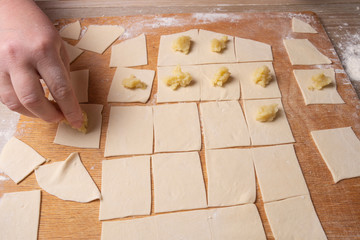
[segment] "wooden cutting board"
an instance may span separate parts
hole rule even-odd
[[[160,36],[192,29],[205,29],[235,36],[257,40],[271,45],[274,57],[274,66],[282,96],[282,101],[296,141],[295,147],[299,162],[306,180],[318,216],[329,239],[358,239],[360,232],[360,178],[344,180],[335,185],[329,172],[310,135],[310,131],[315,130],[351,126],[359,138],[360,136],[360,102],[322,25],[316,15],[310,12],[300,13],[245,13],[223,14],[184,14],[89,18],[79,19],[83,29],[92,24],[114,24],[123,26],[127,31],[116,43],[135,37],[142,33],[146,33],[149,65],[136,68],[156,70],[157,56]],[[53,161],[64,161],[71,152],[79,152],[83,163],[99,188],[101,188],[101,162],[104,158],[104,148],[110,105],[143,105],[141,104],[110,104],[106,102],[107,95],[115,69],[109,67],[110,48],[102,55],[86,51],[71,66],[71,70],[90,69],[89,103],[104,104],[103,121],[100,149],[83,149],[52,144],[57,128],[56,124],[47,124],[42,121],[21,116],[17,129],[16,136],[37,150],[42,156]],[[307,38],[322,52],[332,60],[336,74],[338,90],[346,104],[336,105],[317,105],[305,106],[300,90],[291,70],[317,68],[326,66],[292,66],[281,40],[288,38]],[[98,219],[99,201],[84,204],[61,200],[43,191],[39,232],[39,239],[100,239],[101,223]],[[39,189],[35,176],[33,173],[17,186],[10,180],[0,182],[0,195],[9,192]],[[307,21],[320,33],[309,34],[291,33],[291,18],[294,16]],[[274,239],[266,217],[258,185],[256,202],[268,239]],[[150,100],[145,105],[154,105],[156,101],[157,83],[155,79]],[[54,22],[58,29],[78,19],[62,19]],[[207,176],[205,171],[204,147],[201,148],[201,158],[205,181],[207,186]],[[68,41],[73,45],[77,41]]]

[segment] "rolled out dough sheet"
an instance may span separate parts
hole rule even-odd
[[[286,143],[290,143],[295,142],[293,135],[286,116],[285,111],[280,99],[268,99],[264,100],[244,100],[245,115],[251,139],[252,145],[272,145]],[[269,105],[272,104],[278,104],[279,110],[275,119],[271,122],[260,122],[255,119],[257,112],[259,107],[265,105]]]
[[[296,18],[292,18],[292,30],[293,32],[302,33],[317,33],[317,31],[309,24],[301,20]]]
[[[270,203],[265,203],[264,205],[267,218],[269,221],[272,232],[275,238],[280,240],[295,239],[309,239],[326,240],[327,238],[323,230],[314,208],[309,195],[304,196],[300,196],[279,201],[275,201]]]
[[[199,116],[196,103],[180,103],[176,104],[157,105],[153,107],[154,120],[155,152],[189,151],[201,149],[201,134]]]
[[[175,67],[174,65],[170,67],[158,67],[157,74],[158,87],[157,98],[158,103],[168,102],[191,101],[199,101],[201,92],[201,83],[203,77],[200,70],[200,66],[181,66],[181,70],[184,72],[188,72],[192,77],[192,81],[189,86],[184,87],[180,87],[175,90],[172,90],[171,87],[166,85],[163,80],[165,77],[173,75],[172,73]]]
[[[88,129],[86,134],[82,133],[68,125],[64,123],[60,123],[58,127],[56,135],[53,143],[69,146],[81,148],[99,148],[100,136],[101,132],[102,120],[102,114],[103,105],[95,104],[80,104],[81,108],[87,113],[88,119]]]
[[[0,170],[6,174],[17,184],[23,180],[27,176],[32,173],[34,169],[45,162],[45,158],[44,158],[32,148],[28,145],[13,136],[5,145],[0,155]]]
[[[125,29],[120,26],[114,25],[90,25],[84,35],[77,44],[76,47],[101,54],[122,34],[123,34],[124,30]]]
[[[121,155],[150,154],[153,152],[153,120],[152,107],[148,106],[112,106],[110,112],[109,121],[105,146],[105,157]]]
[[[69,62],[70,64],[78,58],[84,51],[72,45],[71,45],[65,41],[63,41],[64,46],[69,58]]]
[[[125,67],[136,66],[147,65],[147,57],[146,38],[144,33],[134,38],[126,40],[120,43],[113,46],[111,50],[110,67],[116,67],[121,66]]]
[[[351,127],[342,128],[330,129],[324,130],[312,131],[311,134],[316,145],[322,157],[330,171],[332,175],[335,184],[341,180],[360,176],[360,142],[358,138],[355,134]]]
[[[263,201],[264,203],[280,200],[287,198],[304,195],[308,195],[309,193],[308,189],[299,164],[295,152],[293,145],[281,145],[275,146],[257,148],[253,148],[252,151],[257,177],[261,192]]]
[[[241,94],[243,99],[258,99],[277,98],[281,98],[281,93],[279,89],[275,72],[273,66],[271,62],[255,62],[253,63],[239,63],[237,66],[238,70],[241,89]],[[260,67],[265,66],[264,65],[268,67],[273,78],[271,82],[265,87],[259,85],[254,83],[253,78],[253,74],[256,69]]]
[[[331,69],[318,69],[298,70],[294,70],[294,74],[303,96],[306,105],[315,104],[340,104],[344,103],[336,88],[336,82],[334,69],[330,68]],[[313,75],[323,73],[332,79],[331,85],[325,87],[321,90],[310,90],[307,88],[313,84],[311,79]]]
[[[63,27],[59,32],[59,33],[61,37],[71,39],[78,40],[81,32],[81,26],[79,21],[77,21],[72,23],[71,23]]]
[[[289,56],[290,62],[294,65],[309,65],[326,64],[330,64],[332,63],[330,59],[323,54],[307,39],[284,39],[284,44],[287,52]]]
[[[112,81],[107,100],[109,102],[139,102],[146,103],[150,96],[154,79],[155,71],[151,70],[135,69],[131,68],[127,68],[117,67],[114,77]],[[131,73],[132,74],[143,82],[147,85],[146,89],[137,88],[135,89],[128,89],[123,86],[122,81],[126,78],[130,77]]]
[[[101,190],[102,194],[102,198],[100,202],[100,214],[99,219],[102,220],[139,215],[150,215],[151,205],[151,188],[150,165],[150,156],[139,156],[137,157],[116,159],[114,160],[104,160],[102,163],[102,186]]]
[[[155,213],[189,209],[204,208],[207,206],[205,188],[199,155],[197,152],[189,152],[187,153],[174,153],[156,154],[152,156],[152,170],[153,174],[155,207],[154,208]]]
[[[206,150],[205,153],[206,165],[208,180],[208,206],[228,206],[249,203],[254,203],[256,198],[256,185],[254,167],[250,149],[218,149],[216,150]]]
[[[0,238],[5,240],[20,239],[37,240],[38,238],[39,218],[40,214],[41,192],[40,190],[35,190],[33,191],[26,191],[20,192],[6,193],[1,197],[0,206],[0,231],[1,235]]]
[[[240,105],[238,101],[224,101],[222,102],[214,102],[200,103],[200,112],[203,129],[205,145],[205,149],[210,149],[230,147],[239,146],[250,146],[250,138],[248,130],[242,110]]]
[[[35,170],[36,178],[39,186],[47,192],[61,199],[79,202],[89,202],[101,198],[101,195],[96,185],[89,174],[84,166],[81,161],[78,153],[72,153],[65,161],[55,162],[50,164],[46,164],[42,166]]]
[[[272,52],[271,45],[261,42],[249,39],[235,37],[235,42],[236,58],[237,62],[246,62],[267,61],[273,61],[273,57]]]

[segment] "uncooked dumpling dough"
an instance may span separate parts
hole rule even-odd
[[[235,37],[235,42],[236,58],[237,62],[245,62],[266,61],[273,61],[273,57],[271,47],[271,45],[257,41],[254,40]]]
[[[65,161],[57,162],[49,164],[44,165],[35,170],[36,178],[38,182],[39,186],[47,192],[61,199],[79,202],[89,202],[102,197],[96,185],[93,181],[91,177],[84,166],[81,161],[78,153],[72,153]]]
[[[81,26],[79,21],[77,21],[72,23],[71,23],[63,27],[59,32],[59,33],[61,37],[71,39],[78,40],[81,32]]]
[[[293,32],[302,33],[317,33],[317,31],[309,24],[296,18],[292,18],[292,30]]]
[[[64,41],[63,42],[63,43],[65,47],[65,49],[68,54],[69,58],[69,62],[70,64],[78,58],[84,51]]]

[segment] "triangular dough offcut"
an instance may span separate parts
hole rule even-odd
[[[63,41],[64,46],[67,53],[68,53],[69,61],[70,64],[80,56],[84,51],[70,44],[65,41]]]
[[[247,39],[236,37],[235,40],[235,44],[236,58],[237,62],[244,62],[265,61],[273,61],[273,57],[271,47],[271,45],[261,42],[249,39]]]
[[[78,40],[81,32],[81,26],[79,21],[77,21],[72,23],[71,23],[63,27],[59,32],[59,33],[61,37],[71,39]]]
[[[311,25],[296,18],[292,18],[292,30],[293,32],[304,33],[318,33]]]

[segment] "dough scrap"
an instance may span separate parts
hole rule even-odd
[[[152,107],[148,106],[112,106],[110,112],[109,121],[106,138],[105,149],[105,157],[121,155],[148,154],[151,154],[153,150],[153,120]]]
[[[265,203],[302,195],[310,195],[295,153],[293,145],[285,145],[265,147],[255,148],[251,149],[258,181],[261,190],[262,198]]]
[[[121,35],[123,34],[124,30],[125,29],[120,26],[114,25],[90,25],[84,35],[77,44],[76,47],[101,54]]]
[[[295,142],[292,133],[290,126],[286,117],[285,111],[280,99],[268,99],[264,100],[244,100],[245,115],[251,139],[252,145],[269,145],[287,143]],[[264,123],[256,121],[256,117],[257,109],[261,106],[272,104],[277,104],[279,108],[276,119],[275,121],[269,122]]]
[[[228,206],[249,203],[254,203],[256,198],[256,187],[254,167],[250,149],[218,149],[216,150],[206,150],[205,153],[206,165],[208,180],[208,206]]]
[[[189,151],[201,149],[201,134],[199,116],[196,103],[180,103],[176,104],[157,105],[153,107],[154,121],[154,130],[155,138],[154,142],[155,146],[155,152]]]
[[[70,64],[78,58],[84,51],[72,45],[71,45],[65,41],[63,41],[63,43],[65,47],[65,49],[68,54],[69,58],[69,62]]]
[[[146,103],[150,96],[152,88],[154,78],[155,74],[155,71],[151,70],[138,69],[126,68],[118,67],[113,78],[109,92],[107,100],[109,102],[139,102]],[[122,81],[125,78],[129,77],[132,73],[134,75],[147,85],[146,89],[128,89],[123,86]]]
[[[1,239],[5,239],[9,240],[14,239],[22,239],[37,240],[38,238],[39,218],[40,214],[41,192],[40,190],[36,190],[32,191],[24,191],[20,192],[6,193],[1,197],[0,206],[0,225]]]
[[[81,30],[81,26],[79,21],[78,21],[71,23],[63,27],[59,32],[59,33],[61,37],[71,39],[78,40],[80,36]]]
[[[271,45],[257,41],[254,40],[235,37],[235,41],[236,59],[237,62],[246,62],[267,61],[273,61],[273,57],[272,52]]]
[[[82,133],[63,122],[59,123],[56,135],[53,143],[69,146],[81,148],[99,148],[100,136],[101,132],[102,120],[102,113],[103,105],[95,104],[80,104],[82,110],[86,112],[88,117],[88,126],[86,134]]]
[[[242,110],[238,101],[225,101],[223,102],[214,102],[200,103],[200,109],[202,125],[203,127],[205,147],[207,149],[221,148],[239,146],[250,146],[250,138],[248,130]]]
[[[316,145],[322,157],[330,171],[332,175],[335,184],[341,180],[360,176],[360,142],[358,138],[355,134],[351,127],[342,128],[330,129],[324,130],[312,131],[311,134]]]
[[[335,74],[334,69],[330,68],[331,69],[316,69],[298,70],[294,70],[294,74],[303,96],[306,105],[315,104],[340,104],[344,103],[344,102],[339,94],[336,89],[336,85]],[[332,84],[324,88],[320,91],[312,91],[307,88],[312,84],[311,80],[312,76],[319,73],[323,73],[328,76],[332,79]]]
[[[331,64],[332,62],[330,59],[323,54],[307,39],[284,39],[283,41],[291,63],[293,65],[306,65],[327,64]]]
[[[207,206],[204,180],[203,177],[199,155],[197,152],[190,152],[186,153],[172,153],[156,154],[152,156],[152,170],[153,174],[155,206],[154,211],[155,213],[189,209],[204,208]]]
[[[120,43],[113,46],[111,50],[110,67],[116,67],[120,66],[125,67],[138,66],[147,65],[148,61],[147,60],[147,55],[146,38],[144,33],[134,38],[126,40]]]
[[[17,184],[23,180],[27,176],[32,173],[34,169],[45,162],[45,159],[32,148],[28,145],[13,136],[6,144],[3,149],[0,155],[0,169],[12,179]]]
[[[292,18],[292,30],[293,32],[302,33],[318,33],[311,25],[301,20],[296,18]]]
[[[84,166],[81,161],[78,153],[72,153],[65,161],[55,162],[50,164],[46,164],[42,166],[35,170],[36,178],[39,185],[42,189],[51,194],[61,199],[66,200],[80,202],[90,202],[97,199],[101,199],[101,195],[96,185],[89,174]]]
[[[102,163],[102,198],[100,202],[100,210],[99,219],[102,220],[139,215],[150,215],[151,205],[151,188],[150,165],[150,156],[138,156],[138,157],[115,159],[116,160],[104,160]]]
[[[327,238],[323,230],[312,203],[310,197],[311,196],[306,195],[273,202],[264,204],[266,215],[269,221],[271,229],[275,239],[307,239],[326,240]]]

